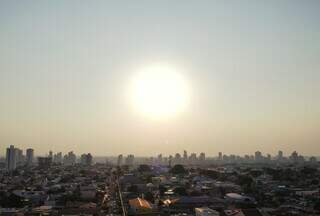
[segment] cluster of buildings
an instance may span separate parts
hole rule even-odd
[[[271,216],[294,215],[304,216],[320,214],[320,196],[319,189],[320,167],[318,163],[303,165],[299,164],[291,165],[282,164],[275,166],[272,164],[229,164],[221,165],[217,164],[213,165],[185,165],[177,164],[172,166],[154,165],[139,165],[129,168],[126,166],[119,168],[119,196],[120,213],[123,208],[127,215],[188,215],[245,216]]]
[[[26,150],[26,154],[24,156],[23,151],[23,150],[14,147],[14,145],[10,145],[6,150],[6,169],[9,170],[14,170],[18,167],[25,165],[30,166],[33,164],[34,160],[34,150],[29,148],[29,149]]]
[[[279,151],[278,154],[273,156],[270,154],[265,155],[261,152],[257,151],[252,155],[247,155],[241,156],[232,154],[228,155],[219,152],[217,157],[206,157],[206,153],[202,152],[200,154],[194,153],[189,154],[184,149],[183,154],[177,153],[173,155],[165,156],[162,154],[160,154],[156,157],[144,157],[136,158],[131,154],[124,157],[122,154],[118,156],[117,161],[115,162],[118,166],[127,165],[132,165],[142,163],[150,165],[172,165],[176,164],[191,165],[203,165],[218,164],[241,163],[251,163],[255,164],[257,163],[284,164],[288,164],[295,163],[293,164],[313,163],[317,163],[317,158],[313,156],[308,158],[301,155],[294,151],[290,156],[286,157],[282,151]]]
[[[280,152],[275,156],[264,155],[258,151],[247,160],[247,156],[238,158],[221,154],[214,158],[207,158],[205,153],[188,155],[185,150],[181,156],[178,152],[175,156],[137,157],[131,154],[126,156],[120,155],[105,162],[93,162],[93,156],[89,153],[77,156],[71,151],[66,154],[49,152],[46,156],[34,158],[34,150],[28,148],[25,152],[10,145],[6,152],[6,157],[0,172],[0,215],[17,216],[64,215],[68,216],[81,215],[91,216],[131,215],[202,216],[206,215],[221,216],[274,216],[295,215],[299,216],[320,215],[320,165],[316,159],[310,158],[306,159],[295,151],[287,158]]]
[[[41,167],[48,167],[52,164],[62,164],[68,166],[72,166],[78,163],[89,166],[93,163],[93,158],[90,153],[86,154],[83,154],[78,158],[76,154],[72,151],[69,152],[63,156],[62,151],[54,154],[51,150],[46,156],[41,156],[35,157],[34,149],[30,148],[26,149],[24,154],[23,150],[18,148],[11,144],[6,150],[5,161],[5,169],[8,171],[13,171],[20,167],[28,167],[32,166],[37,165]]]

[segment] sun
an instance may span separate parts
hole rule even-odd
[[[183,111],[188,101],[189,93],[186,82],[182,75],[173,67],[166,65],[153,65],[146,67],[139,70],[136,76],[133,80],[131,88],[131,99],[135,109],[141,113],[149,117],[158,119],[161,118],[167,118],[175,115]]]

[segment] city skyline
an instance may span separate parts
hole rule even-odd
[[[294,154],[305,157],[310,158],[314,157],[316,159],[320,157],[319,155],[303,155],[296,151],[290,152],[283,152],[282,150],[278,150],[275,154],[273,154],[266,152],[262,152],[258,150],[254,150],[253,152],[248,152],[242,155],[232,153],[218,152],[215,154],[208,154],[204,151],[200,151],[196,152],[192,151],[182,150],[178,152],[173,152],[166,154],[159,152],[154,155],[135,155],[131,153],[121,153],[117,155],[93,155],[89,152],[77,152],[73,150],[67,151],[65,152],[61,151],[53,152],[51,149],[44,154],[35,154],[35,149],[31,148],[21,149],[18,146],[11,145],[5,149],[7,149],[5,154],[3,155],[0,154],[0,158],[4,156],[6,160],[11,160],[8,158],[12,157],[10,154],[10,150],[16,149],[19,153],[19,157],[25,157],[24,159],[26,163],[31,162],[32,164],[35,160],[35,157],[49,157],[53,158],[57,157],[61,158],[58,160],[63,160],[63,156],[71,155],[76,158],[80,155],[81,156],[90,154],[93,157],[99,158],[100,157],[116,157],[131,156],[145,158],[155,158],[160,157],[167,158],[174,157],[179,157],[184,160],[186,159],[190,159],[191,156],[196,158],[204,156],[205,158],[216,159],[220,159],[223,157],[239,157],[244,158],[248,157],[253,158],[268,158],[273,159],[282,158],[290,158]],[[77,158],[80,159],[81,157]]]
[[[204,152],[208,155],[215,155],[219,152],[230,154],[243,155],[257,150],[275,155],[280,149],[290,155],[295,150],[303,155],[320,156],[320,94],[319,32],[320,28],[319,1],[273,0],[266,2],[241,0],[236,2],[220,1],[187,2],[177,1],[104,2],[50,1],[43,2],[29,1],[1,1],[0,9],[0,155],[4,156],[7,147],[11,144],[23,149],[31,148],[37,149],[36,154],[43,155],[50,149],[55,152],[90,152],[94,155],[134,154],[143,156],[179,152],[185,149],[189,152]]]

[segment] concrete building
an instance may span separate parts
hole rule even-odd
[[[52,158],[50,157],[38,157],[38,166],[43,168],[47,168],[51,166],[52,162]]]
[[[88,154],[82,154],[80,160],[81,165],[87,166],[91,166],[92,164],[92,156],[89,152]]]
[[[122,166],[123,164],[123,156],[121,153],[118,157],[117,162],[117,166]]]
[[[34,150],[30,148],[29,147],[26,151],[26,162],[27,166],[31,166],[33,164],[34,160]]]
[[[16,169],[17,165],[17,152],[15,147],[13,146],[15,145],[11,145],[9,146],[11,147],[7,148],[6,153],[6,167],[8,171],[11,171]]]
[[[64,165],[70,166],[68,165],[75,165],[76,163],[76,158],[77,158],[75,154],[74,155],[73,151],[69,151],[71,152],[68,152],[68,154],[64,156],[64,157],[63,161]]]

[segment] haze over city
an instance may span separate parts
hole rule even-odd
[[[93,4],[87,1],[0,1],[0,152],[3,156],[6,148],[12,144],[22,149],[33,148],[36,154],[46,154],[49,150],[66,153],[72,150],[78,153],[89,152],[96,156],[127,154],[131,153],[140,156],[181,152],[185,149],[189,152],[205,152],[207,157],[216,156],[220,152],[231,154],[253,154],[257,151],[274,154],[281,150],[288,156],[295,150],[304,155],[320,156],[320,95],[320,64],[318,60],[320,53],[320,32],[319,11],[320,1],[273,0],[269,1],[207,1],[100,1]]]

